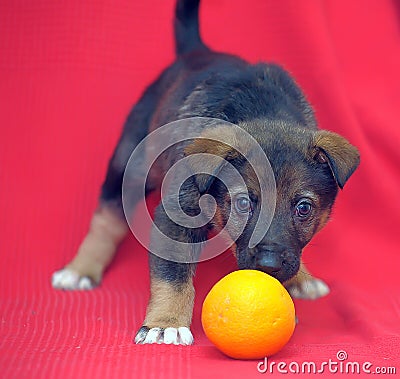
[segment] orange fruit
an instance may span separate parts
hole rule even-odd
[[[289,294],[279,281],[265,273],[255,270],[238,270],[227,275],[214,285],[204,300],[202,311],[202,323],[204,331],[209,340],[221,351],[230,357],[238,359],[258,359],[275,354],[288,342],[294,332],[295,324],[295,310],[293,302]]]

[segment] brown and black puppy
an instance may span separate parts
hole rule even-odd
[[[199,0],[179,0],[176,8],[175,31],[178,57],[145,92],[130,114],[110,163],[101,194],[99,206],[93,217],[90,228],[75,257],[66,267],[53,275],[53,287],[63,289],[90,289],[100,283],[103,273],[115,254],[117,247],[129,230],[122,206],[122,185],[125,169],[132,152],[147,135],[166,123],[192,117],[209,117],[221,120],[221,124],[212,123],[204,129],[202,137],[176,147],[156,165],[156,174],[150,175],[145,190],[150,192],[159,186],[163,176],[178,159],[200,153],[220,156],[236,168],[244,180],[244,186],[239,184],[230,193],[223,183],[212,175],[196,174],[195,165],[204,165],[218,173],[226,168],[216,161],[194,162],[194,173],[182,186],[179,193],[182,209],[189,215],[196,216],[199,212],[199,198],[206,193],[213,196],[217,205],[213,219],[205,225],[194,229],[176,224],[168,216],[162,204],[157,207],[154,220],[159,229],[178,241],[188,243],[179,246],[164,244],[162,249],[173,250],[173,255],[200,254],[199,248],[192,252],[192,244],[207,241],[210,231],[222,229],[229,217],[245,220],[245,230],[231,243],[240,269],[250,268],[264,271],[284,282],[293,296],[315,299],[328,293],[328,287],[320,280],[313,278],[306,270],[300,259],[302,250],[312,238],[327,222],[336,196],[359,164],[358,150],[342,137],[334,133],[317,129],[312,109],[299,88],[287,73],[278,66],[269,64],[251,65],[237,57],[215,52],[206,47],[199,36],[198,19]],[[190,329],[194,297],[192,280],[195,270],[195,263],[182,263],[165,259],[150,252],[151,296],[145,320],[135,339],[136,343],[163,343],[192,344],[193,338]],[[263,194],[253,169],[246,159],[247,154],[257,154],[251,149],[244,154],[235,150],[230,142],[240,139],[235,128],[230,128],[225,122],[235,124],[254,138],[268,158],[275,176],[276,188],[276,204],[270,227],[266,226],[262,237],[256,246],[249,247],[249,241],[258,219],[262,220],[260,209]],[[223,136],[226,143],[214,140],[216,135]],[[153,230],[150,244],[158,244]]]

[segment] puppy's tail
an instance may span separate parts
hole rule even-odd
[[[175,12],[175,20],[174,24],[176,47],[176,54],[181,55],[197,49],[207,49],[202,40],[199,31],[199,8],[200,0],[177,0]]]

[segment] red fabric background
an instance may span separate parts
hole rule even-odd
[[[50,274],[71,258],[87,229],[109,158],[126,115],[145,87],[173,58],[172,20],[174,1],[92,0],[82,1],[0,1],[0,377],[8,378],[260,378],[255,361],[236,361],[223,357],[206,339],[200,325],[201,302],[212,284],[235,267],[233,259],[225,255],[200,265],[196,278],[197,295],[193,326],[196,343],[193,347],[135,346],[131,341],[144,316],[149,284],[146,253],[132,237],[126,241],[99,289],[89,292],[58,292],[50,287]],[[205,0],[201,10],[203,37],[214,48],[238,54],[253,62],[261,60],[279,62],[292,72],[314,106],[321,127],[343,134],[361,150],[362,163],[339,197],[332,221],[313,241],[305,252],[305,260],[313,273],[327,281],[333,290],[329,296],[314,302],[296,301],[299,323],[290,343],[272,359],[276,362],[335,361],[337,351],[346,350],[349,361],[371,361],[374,366],[395,366],[400,373],[399,227],[400,223],[399,181],[400,175],[400,73],[399,2],[387,0],[278,0]]]

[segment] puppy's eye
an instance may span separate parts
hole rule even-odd
[[[235,202],[235,206],[236,210],[240,213],[249,213],[252,211],[251,200],[246,196],[241,196],[237,198]]]
[[[304,219],[310,216],[313,207],[311,202],[307,200],[302,200],[298,202],[296,206],[296,216],[297,216]]]

